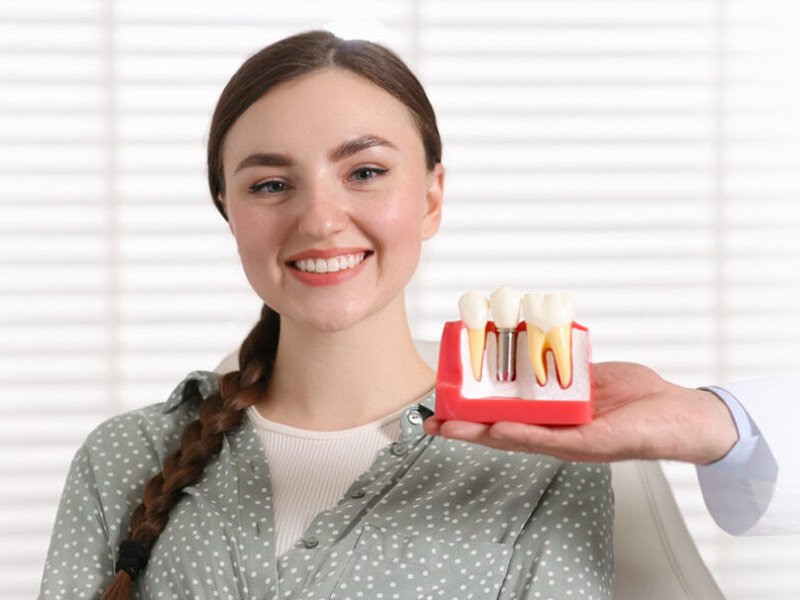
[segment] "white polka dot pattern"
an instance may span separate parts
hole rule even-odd
[[[221,451],[208,465],[197,483],[187,488],[152,550],[150,561],[132,587],[133,599],[403,599],[433,599],[610,598],[613,585],[612,498],[608,466],[566,463],[544,456],[505,452],[423,434],[420,416],[432,413],[433,395],[408,408],[401,417],[402,441],[385,447],[369,470],[356,480],[335,506],[318,514],[295,547],[276,560],[269,473],[260,443],[249,419],[227,435]],[[189,382],[204,396],[216,389],[217,374],[198,371],[189,375],[165,403],[115,417],[99,426],[76,454],[59,507],[39,598],[44,599],[97,598],[111,579],[117,546],[127,535],[129,519],[150,477],[160,470],[164,458],[177,447],[183,427],[197,416],[199,401],[184,393]]]

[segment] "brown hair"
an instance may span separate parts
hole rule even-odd
[[[267,47],[248,59],[233,76],[223,91],[213,115],[208,142],[208,177],[211,196],[223,217],[227,218],[219,199],[226,191],[221,153],[227,131],[245,110],[275,86],[321,69],[341,68],[362,76],[400,100],[409,110],[422,138],[427,168],[432,170],[441,159],[441,143],[433,109],[419,81],[396,55],[380,45],[360,40],[345,41],[326,31],[313,31],[289,37]],[[202,400],[198,419],[187,425],[183,432],[179,448],[165,459],[162,472],[156,475],[147,483],[142,501],[131,514],[129,539],[144,556],[166,526],[170,511],[181,500],[183,488],[197,480],[208,461],[219,451],[225,433],[239,426],[248,407],[256,403],[265,394],[277,350],[280,322],[278,314],[264,304],[259,321],[241,345],[239,356],[239,370],[222,375],[218,391]],[[100,600],[127,600],[130,596],[131,577],[127,570],[119,570]],[[137,564],[133,574],[144,565]]]
[[[427,168],[431,171],[441,160],[442,146],[434,111],[421,84],[399,57],[383,46],[362,40],[343,40],[326,31],[312,31],[287,38],[269,46],[252,56],[242,65],[223,90],[212,119],[207,148],[208,181],[212,198],[223,217],[227,218],[218,197],[226,193],[221,153],[226,134],[233,124],[246,109],[275,86],[322,69],[335,68],[345,69],[366,79],[391,94],[407,107],[422,138]]]

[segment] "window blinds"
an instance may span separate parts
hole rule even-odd
[[[567,290],[576,296],[579,320],[592,329],[596,359],[635,359],[688,386],[755,377],[800,366],[800,261],[797,159],[800,139],[797,68],[797,10],[790,1],[761,0],[517,1],[490,2],[442,0],[347,2],[156,2],[152,0],[5,0],[0,6],[0,175],[3,191],[0,231],[0,596],[14,600],[35,596],[58,498],[70,459],[89,430],[109,415],[163,399],[188,370],[212,367],[244,337],[260,309],[238,266],[234,245],[205,190],[204,143],[213,103],[228,77],[249,53],[292,32],[332,24],[343,28],[368,20],[368,33],[391,45],[416,69],[438,113],[448,171],[444,220],[408,293],[416,337],[438,339],[443,321],[455,318],[457,298],[470,287],[488,292],[505,283],[524,291]],[[705,514],[690,467],[667,465],[689,525],[728,598],[793,598],[800,545],[795,541],[733,540],[718,531]]]

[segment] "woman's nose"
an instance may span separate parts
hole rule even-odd
[[[302,234],[315,239],[323,239],[343,229],[346,225],[348,217],[343,201],[338,196],[335,191],[321,186],[316,186],[312,189],[307,190],[305,201],[301,204],[298,229]]]

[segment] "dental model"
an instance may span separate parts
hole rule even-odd
[[[502,286],[487,298],[475,290],[466,293],[459,301],[460,321],[446,322],[440,347],[436,392],[436,415],[440,420],[457,419],[489,423],[506,420],[540,424],[577,424],[591,421],[593,414],[591,352],[588,329],[574,322],[574,300],[567,294],[527,294],[522,298],[512,289]],[[525,320],[519,322],[521,308]]]

